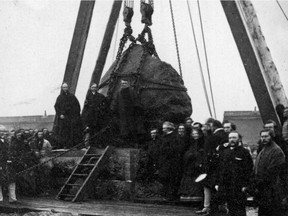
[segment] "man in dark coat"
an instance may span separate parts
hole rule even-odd
[[[246,216],[246,197],[245,190],[249,184],[250,179],[253,171],[253,161],[251,156],[248,150],[244,148],[241,144],[241,136],[238,132],[234,131],[229,133],[229,146],[223,152],[220,156],[219,171],[217,181],[216,179],[217,184],[215,187],[218,192],[215,197],[215,201],[220,201],[220,203],[227,202],[228,207],[230,216]]]
[[[159,160],[158,164],[159,166],[159,180],[163,187],[163,197],[169,200],[174,200],[178,199],[178,190],[181,182],[182,172],[182,160],[183,156],[184,148],[182,144],[179,140],[177,136],[177,131],[174,131],[175,127],[173,123],[167,122],[163,122],[163,135],[161,141]]]
[[[4,141],[5,140],[1,138],[0,141],[0,201],[1,203],[3,201],[3,197],[2,188],[7,182],[7,170],[8,152],[8,143]]]
[[[287,143],[283,138],[280,131],[279,132],[278,127],[275,121],[271,120],[267,120],[264,125],[264,129],[268,129],[272,131],[273,133],[272,137],[272,141],[273,141],[280,147],[283,152],[285,156],[285,162],[282,166],[280,174],[281,190],[283,193],[284,198],[283,199],[285,198],[285,202],[287,201],[288,193],[288,158]],[[257,150],[258,154],[262,149],[264,147],[260,139],[258,142],[258,146],[259,145]]]
[[[82,113],[82,120],[85,131],[89,136],[90,138],[101,129],[104,125],[105,119],[105,115],[107,115],[105,108],[107,104],[107,101],[105,96],[97,92],[97,84],[93,83],[90,88],[86,96],[84,107]]]
[[[9,201],[12,202],[18,201],[16,199],[16,191],[15,193],[16,187],[16,180],[20,190],[16,190],[24,193],[24,189],[24,185],[28,183],[30,189],[30,181],[23,176],[18,176],[17,180],[16,178],[16,173],[23,171],[29,167],[30,165],[31,167],[32,159],[32,154],[31,149],[27,142],[24,141],[24,139],[23,135],[21,131],[16,131],[15,134],[15,138],[11,140],[11,143],[9,147],[9,158],[7,162],[7,168],[9,187],[8,186],[9,192]]]
[[[145,145],[140,148],[138,165],[139,167],[137,173],[137,178],[144,180],[148,182],[152,182],[157,179],[158,165],[159,151],[161,143],[161,141],[158,137],[158,132],[156,128],[154,128],[150,130],[150,137],[151,139],[145,143]]]
[[[279,146],[272,140],[273,133],[270,129],[265,129],[260,132],[261,139],[261,143],[263,147],[257,156],[255,164],[254,173],[255,177],[254,177],[252,186],[249,191],[255,191],[255,198],[257,202],[259,207],[258,214],[260,216],[281,216],[281,197],[279,181],[279,176],[282,167],[285,162],[285,156],[283,152]]]
[[[201,211],[196,211],[197,214],[208,215],[209,215],[212,207],[217,207],[215,206],[211,206],[211,203],[212,193],[216,191],[214,191],[215,183],[218,170],[219,162],[219,152],[217,151],[217,147],[223,145],[223,144],[228,142],[228,137],[223,128],[221,123],[217,120],[211,120],[210,126],[211,125],[212,134],[206,138],[204,145],[204,159],[205,163],[204,165],[207,172],[207,176],[205,180],[203,181],[204,189],[204,207]]]
[[[136,92],[130,85],[129,80],[121,80],[121,86],[120,90],[117,94],[115,99],[112,102],[111,108],[114,113],[119,116],[120,126],[120,136],[127,139],[132,139],[132,141],[140,141],[140,140],[145,132],[144,128],[143,119],[142,120],[143,114],[142,105],[141,105],[138,97]]]
[[[59,96],[58,96],[54,107],[56,112],[55,121],[55,126],[54,130],[56,135],[59,140],[59,142],[64,148],[68,148],[78,144],[82,141],[81,125],[80,110],[80,105],[76,97],[68,91],[68,84],[64,83],[62,85],[62,90]]]

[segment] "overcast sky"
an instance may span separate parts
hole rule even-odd
[[[49,114],[55,114],[54,105],[63,78],[79,6],[79,0],[68,1],[58,0],[1,0],[0,5],[0,72],[1,100],[0,116],[37,115],[44,114],[44,109]],[[241,110],[252,110],[257,106],[237,49],[220,2],[216,0],[201,0],[200,3],[212,83],[217,114],[218,119],[222,120],[224,111]],[[173,6],[184,82],[192,101],[193,112],[192,117],[198,121],[204,121],[209,115],[201,80],[200,73],[186,1],[182,0],[173,0]],[[287,94],[288,72],[288,64],[287,60],[288,52],[288,22],[275,1],[252,1],[256,10],[261,27],[267,43]],[[96,61],[107,21],[112,5],[112,0],[97,0],[94,8],[94,12],[80,74],[76,95],[82,105]],[[179,72],[168,0],[155,0],[152,30],[157,51],[161,59],[170,64]],[[190,1],[191,9],[204,70],[207,75],[197,6],[197,1]],[[121,15],[118,31],[114,36],[104,72],[108,69],[114,59],[115,55],[124,26]],[[132,26],[135,37],[140,33],[143,27],[140,20],[140,1],[135,1]],[[279,1],[284,10],[288,15],[288,1]]]

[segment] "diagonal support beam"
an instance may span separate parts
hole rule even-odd
[[[109,50],[115,29],[116,24],[119,17],[120,10],[122,5],[122,0],[114,0],[111,11],[110,15],[106,28],[103,38],[102,42],[98,56],[94,70],[92,76],[90,83],[90,87],[92,83],[96,83],[98,85],[104,68]]]
[[[259,22],[252,4],[249,0],[233,1],[235,0],[220,0],[223,8],[241,57],[243,63],[259,109],[263,122],[264,122],[270,119],[274,120],[279,126],[281,125],[276,110],[276,106],[280,104],[287,106],[288,104],[286,96],[277,70],[275,66],[261,30]]]
[[[69,91],[73,94],[75,94],[79,76],[82,62],[85,48],[88,35],[94,7],[95,3],[95,0],[88,0],[90,1],[81,0],[74,32],[73,37],[71,44],[65,71],[63,82],[66,82],[70,86]]]

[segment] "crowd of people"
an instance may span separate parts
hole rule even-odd
[[[107,117],[116,116],[119,121],[118,133],[121,138],[133,143],[137,143],[136,147],[140,148],[139,167],[137,174],[137,180],[147,182],[157,181],[162,184],[161,194],[164,200],[176,200],[189,197],[204,197],[203,208],[195,213],[202,215],[211,215],[219,210],[229,212],[229,216],[246,216],[246,199],[248,195],[254,197],[259,209],[258,216],[281,216],[288,201],[287,170],[287,157],[288,125],[287,121],[283,121],[283,131],[279,131],[276,123],[271,120],[265,122],[263,129],[259,134],[260,138],[257,144],[256,158],[252,157],[253,149],[243,143],[241,134],[237,130],[236,125],[228,121],[221,122],[210,117],[205,123],[195,122],[188,116],[184,122],[177,125],[168,121],[163,121],[161,128],[153,127],[150,131],[150,138],[145,137],[146,132],[143,122],[143,112],[136,93],[127,80],[121,80],[120,88],[108,108],[107,98],[97,92],[97,84],[92,84],[86,98],[81,116],[79,102],[73,94],[69,93],[67,84],[63,83],[62,90],[55,103],[56,116],[53,132],[45,128],[40,130],[26,129],[13,130],[8,133],[3,133],[0,138],[0,201],[3,201],[2,185],[8,184],[9,202],[16,202],[16,175],[24,170],[37,164],[42,164],[33,172],[38,178],[36,182],[37,190],[44,191],[50,183],[50,172],[53,165],[48,156],[53,148],[70,148],[82,143],[90,145],[89,140],[103,128]],[[286,119],[288,116],[288,108],[283,114]]]
[[[8,185],[9,202],[13,203],[17,202],[16,194],[16,182],[29,183],[34,193],[40,194],[45,192],[51,183],[50,173],[53,165],[52,161],[49,161],[49,157],[53,147],[56,143],[53,133],[48,131],[48,129],[44,128],[42,129],[24,129],[12,130],[9,132],[2,132],[0,138],[0,201],[3,201],[3,186]],[[35,182],[29,182],[25,181],[25,176],[30,175]],[[35,169],[31,169],[28,173],[24,171],[30,168],[41,163],[41,166],[36,166]],[[24,188],[19,187],[17,191],[21,191]]]
[[[140,153],[140,168],[138,174],[138,180],[151,182],[158,181],[163,185],[162,190],[162,195],[164,199],[171,200],[178,200],[179,198],[194,197],[204,195],[203,208],[196,212],[198,215],[212,215],[216,212],[221,211],[227,213],[231,216],[246,216],[246,210],[247,196],[253,196],[259,208],[258,216],[276,216],[284,214],[287,201],[287,157],[286,142],[274,121],[268,120],[259,134],[258,149],[252,149],[243,143],[241,134],[236,129],[236,125],[231,122],[225,121],[222,124],[220,121],[210,118],[203,124],[197,122],[193,122],[191,118],[187,118],[185,122],[176,126],[170,122],[164,122],[161,129],[157,128],[151,128],[151,139],[142,148],[142,153]],[[252,155],[256,150],[257,157],[253,159]]]

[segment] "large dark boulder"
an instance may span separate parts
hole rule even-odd
[[[177,123],[183,122],[185,118],[192,114],[192,109],[191,100],[187,93],[187,90],[181,77],[173,67],[169,64],[160,60],[155,57],[148,54],[143,57],[144,48],[140,45],[136,45],[131,48],[129,48],[121,55],[119,70],[116,71],[116,81],[112,92],[112,99],[113,101],[118,91],[119,91],[121,78],[125,77],[130,80],[131,84],[139,91],[140,100],[143,105],[146,120],[152,122],[159,122],[168,120]],[[107,96],[108,88],[107,80],[109,80],[114,67],[115,61],[110,68],[102,78],[100,84],[101,87],[100,92]],[[139,66],[141,59],[143,62],[140,72],[139,81],[135,84],[137,79],[135,75]]]

